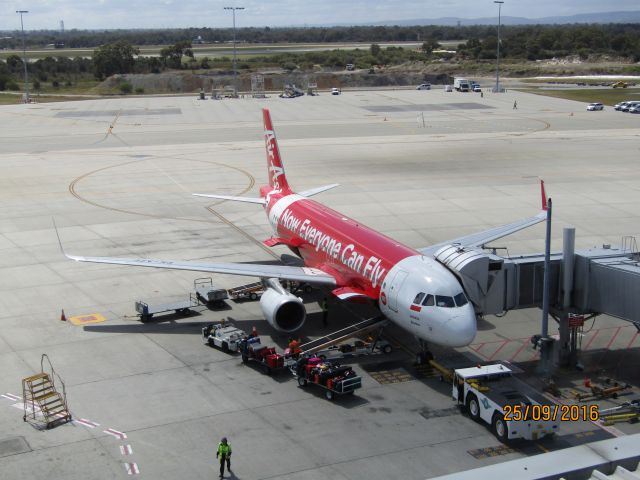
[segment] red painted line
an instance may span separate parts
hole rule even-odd
[[[141,473],[136,463],[125,463],[124,465],[128,475],[133,475]]]
[[[78,423],[90,428],[94,428],[98,426],[100,426],[100,424],[91,421],[83,418],[80,419],[74,420],[73,421],[74,423]]]
[[[131,445],[127,444],[128,445],[120,446],[120,450],[122,455],[131,455],[132,453],[132,449]]]
[[[478,344],[475,345],[479,345],[475,348],[473,348],[470,344],[469,347],[470,349],[476,352],[478,352],[485,344],[486,343],[482,343]]]
[[[587,344],[587,345],[582,348],[583,351],[586,351],[594,340],[598,335],[600,332],[600,330],[596,330],[594,334],[591,338]]]
[[[109,428],[110,429],[103,430],[103,433],[105,433],[113,436],[119,439],[126,439],[127,437],[125,433]]]
[[[504,340],[502,344],[488,359],[489,361],[493,360],[496,355],[511,341],[509,340]]]
[[[516,352],[509,360],[510,361],[514,361],[523,349],[526,347],[529,342],[525,340],[526,341],[523,341],[521,346],[520,347]]]
[[[633,336],[631,340],[628,344],[626,348],[626,349],[630,348],[635,341],[640,332],[636,332]]]
[[[610,347],[613,343],[615,339],[619,333],[622,327],[618,327],[616,331],[609,342],[605,348],[607,350],[609,350]]]

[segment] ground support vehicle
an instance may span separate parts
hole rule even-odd
[[[331,360],[383,353],[388,354],[392,352],[393,347],[387,340],[377,339],[372,341],[357,340],[351,343],[346,343],[329,346],[328,348],[316,351],[314,355],[324,360]]]
[[[470,83],[468,79],[463,78],[459,77],[455,77],[457,78],[454,78],[454,88],[456,91],[463,92],[469,92],[471,87],[470,88]]]
[[[216,307],[221,307],[225,305],[224,301],[229,298],[228,293],[225,289],[213,287],[212,278],[207,277],[205,278],[199,278],[194,280],[194,288],[198,299],[203,303],[212,305]]]
[[[269,347],[262,345],[259,337],[250,337],[243,339],[240,343],[240,351],[243,363],[255,362],[259,364],[261,369],[265,374],[270,375],[275,371],[285,368],[285,357],[275,351],[275,347]]]
[[[241,342],[247,335],[245,332],[226,322],[215,324],[210,324],[202,328],[203,343],[220,348],[226,352],[235,352],[239,351]]]
[[[604,109],[604,105],[601,103],[592,103],[587,106],[587,111],[600,111]]]
[[[191,294],[190,295],[188,300],[179,301],[168,303],[151,305],[141,300],[135,302],[135,309],[139,317],[142,322],[148,322],[154,315],[169,312],[174,312],[177,314],[188,315],[191,313],[189,309],[201,305],[195,295]]]
[[[421,84],[416,87],[416,90],[430,90],[431,88],[431,84],[425,83]]]
[[[559,427],[560,415],[553,415],[555,405],[550,403],[545,397],[528,385],[514,377],[511,369],[501,364],[488,365],[453,370],[452,397],[460,405],[464,406],[472,419],[486,423],[491,426],[493,432],[501,442],[517,439],[535,440],[556,433]]]
[[[343,366],[335,362],[324,361],[318,357],[300,357],[291,370],[300,387],[304,387],[308,384],[312,384],[316,385],[324,390],[325,398],[332,400],[337,396],[348,394],[353,394],[355,390],[362,387],[362,378],[356,374],[350,366]]]
[[[252,283],[236,287],[227,290],[228,296],[230,298],[233,300],[240,300],[244,299],[257,300],[261,296],[264,291],[264,287],[261,281]]]

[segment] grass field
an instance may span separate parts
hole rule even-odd
[[[596,89],[584,88],[586,89],[560,89],[556,90],[536,89],[523,89],[524,92],[553,97],[589,103],[598,102],[611,106],[622,101],[631,100],[640,100],[640,88],[636,88],[616,89],[612,88]]]

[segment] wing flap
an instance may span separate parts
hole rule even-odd
[[[263,198],[251,197],[244,197],[232,196],[209,194],[202,194],[194,193],[193,196],[194,196],[224,200],[236,201],[241,202],[258,204],[265,205],[267,201]]]

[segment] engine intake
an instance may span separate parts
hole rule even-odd
[[[286,333],[293,332],[302,327],[306,318],[306,310],[301,298],[297,297],[284,289],[277,279],[269,279],[267,282],[268,287],[261,297],[260,304],[263,314],[270,325],[277,330]]]

